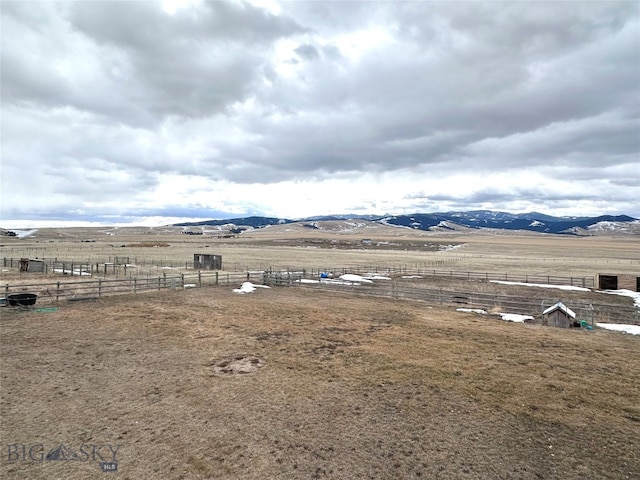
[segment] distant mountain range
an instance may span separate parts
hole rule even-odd
[[[638,221],[634,217],[623,215],[616,216],[608,215],[593,217],[556,217],[536,212],[517,214],[484,210],[475,211],[432,213],[418,213],[410,215],[389,215],[383,216],[361,215],[337,215],[317,216],[300,219],[286,219],[271,217],[254,216],[219,220],[210,220],[175,224],[175,226],[191,227],[204,226],[224,226],[233,231],[239,232],[243,230],[283,224],[359,219],[383,224],[420,230],[455,230],[457,226],[478,229],[522,230],[543,233],[576,235],[587,234],[589,229],[616,230],[618,225]],[[314,223],[306,225],[314,228]]]

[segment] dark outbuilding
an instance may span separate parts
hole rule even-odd
[[[198,254],[194,254],[194,269],[199,270],[222,270],[222,255]]]

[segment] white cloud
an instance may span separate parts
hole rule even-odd
[[[2,2],[2,52],[2,218],[90,220],[114,212],[132,217],[261,214],[295,217],[330,212],[388,213],[481,208],[577,215],[620,213],[640,216],[635,198],[640,197],[640,82],[640,24],[637,6],[629,2],[514,3],[358,2],[214,2],[168,0],[156,2]],[[29,190],[17,181],[29,172]]]

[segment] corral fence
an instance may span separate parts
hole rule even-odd
[[[2,290],[5,300],[13,293],[31,292],[37,294],[37,303],[48,303],[63,300],[74,301],[93,300],[108,296],[121,294],[140,293],[155,290],[197,288],[208,286],[236,286],[245,281],[262,282],[262,272],[238,272],[234,273],[212,272],[197,272],[189,274],[165,275],[154,277],[138,277],[122,279],[102,279],[45,283],[5,285]]]
[[[270,267],[255,267],[232,265],[225,267],[224,272],[253,271],[278,272],[282,275],[301,274],[305,277],[318,276],[325,272],[336,276],[347,273],[365,274],[410,275],[445,277],[454,279],[538,283],[554,285],[567,285],[594,288],[596,283],[595,276],[577,276],[533,275],[518,273],[504,273],[476,272],[437,268],[448,265],[444,260],[435,260],[420,264],[380,266],[352,265],[315,267],[311,268],[292,266],[275,270]],[[62,260],[58,258],[42,258],[44,265],[43,274],[56,274],[68,276],[105,277],[128,277],[132,280],[144,274],[142,270],[150,271],[167,270],[182,271],[192,274],[197,271],[194,267],[194,262],[142,261],[138,263],[136,257],[124,256],[109,256],[108,261],[102,262],[83,260]],[[2,263],[5,268],[19,268],[21,259],[4,257]]]
[[[371,283],[349,282],[338,282],[330,278],[321,278],[315,275],[308,276],[306,271],[264,272],[263,284],[282,286],[292,285],[315,289],[347,291],[353,294],[422,301],[428,304],[450,306],[458,308],[492,310],[540,317],[543,311],[559,301],[532,296],[510,295],[502,295],[489,292],[472,292],[468,290],[456,290],[431,288],[425,282],[413,283],[410,278],[415,276],[406,274],[406,280],[401,276]],[[599,302],[570,301],[571,307],[576,314],[576,320],[585,321],[592,326],[597,322],[640,324],[640,310],[632,305],[624,305]],[[589,289],[588,277],[571,277],[525,276],[521,278],[515,275],[491,275],[479,277],[458,272],[444,272],[430,271],[429,275],[467,280],[505,281],[522,283],[584,286]],[[421,277],[429,276],[422,270]]]
[[[335,277],[346,273],[365,274],[374,274],[395,276],[399,275],[412,276],[429,276],[463,280],[494,281],[504,281],[522,283],[530,283],[554,285],[565,285],[589,288],[595,288],[595,276],[568,276],[546,275],[534,275],[518,273],[499,273],[447,270],[400,265],[396,266],[378,267],[357,266],[349,267],[301,269],[288,269],[287,273],[301,272],[305,278],[319,277],[325,272]],[[281,276],[283,272],[279,272]]]
[[[168,289],[180,289],[223,286],[239,287],[245,280],[257,284],[346,291],[354,294],[423,301],[428,304],[451,306],[462,308],[490,310],[494,308],[512,313],[536,316],[557,301],[514,295],[503,295],[465,290],[446,290],[431,288],[427,282],[414,283],[410,280],[415,276],[427,277],[432,276],[464,280],[501,281],[582,286],[589,288],[593,286],[593,277],[568,277],[481,273],[399,268],[395,267],[373,268],[356,267],[352,268],[341,267],[329,269],[299,269],[277,270],[272,269],[241,272],[198,272],[118,279],[98,279],[42,283],[5,285],[2,290],[5,298],[14,293],[31,292],[38,295],[37,302],[46,304],[64,300],[71,301],[93,300],[112,295],[138,293]],[[571,306],[580,318],[592,324],[596,322],[640,323],[640,312],[636,307],[602,303],[571,302]],[[366,283],[336,283],[329,276],[336,277],[344,273],[358,273],[388,275],[390,279]]]
[[[128,276],[132,278],[147,272],[157,272],[161,270],[175,270],[184,271],[195,270],[193,261],[182,262],[178,261],[156,260],[142,260],[138,264],[136,257],[122,256],[109,256],[108,258],[98,261],[87,259],[77,259],[67,260],[56,257],[52,258],[34,258],[44,264],[42,270],[36,273],[68,275],[73,276],[90,276],[117,277]],[[19,268],[24,258],[3,257],[1,265],[5,268]]]

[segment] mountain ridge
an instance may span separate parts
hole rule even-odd
[[[261,228],[271,225],[340,220],[365,220],[388,225],[427,231],[437,228],[450,228],[449,223],[474,229],[520,230],[554,234],[575,235],[585,234],[596,225],[604,222],[612,225],[639,221],[638,219],[625,215],[603,215],[591,217],[557,217],[536,212],[514,214],[507,212],[484,210],[471,210],[428,213],[418,213],[402,215],[351,215],[347,214],[335,215],[320,215],[295,219],[260,216],[241,217],[226,219],[217,219],[172,224],[180,227],[228,226],[237,230]]]

